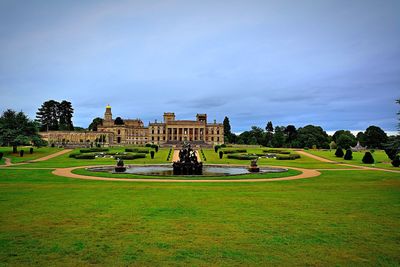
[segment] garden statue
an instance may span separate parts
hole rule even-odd
[[[124,163],[122,159],[119,158],[117,162],[117,166],[115,168],[115,172],[124,172],[126,171],[126,167],[124,167]]]
[[[198,161],[196,154],[191,147],[189,143],[185,142],[184,141],[183,147],[179,152],[179,161],[174,162],[173,165],[173,171],[174,175],[201,175],[202,173],[202,163]]]
[[[257,159],[253,159],[255,160],[251,160],[251,164],[249,168],[247,169],[251,172],[259,172],[260,170],[258,166],[257,165]]]

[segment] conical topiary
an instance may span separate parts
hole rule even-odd
[[[352,151],[349,149],[347,149],[345,154],[344,157],[345,160],[352,160],[353,156],[352,155]]]
[[[374,163],[374,159],[371,153],[372,152],[365,152],[365,154],[362,160],[363,163],[366,164],[372,164]]]
[[[344,156],[344,152],[343,152],[342,148],[338,147],[336,150],[335,155],[337,157],[343,157]]]

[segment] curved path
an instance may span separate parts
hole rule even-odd
[[[4,158],[5,160],[5,165],[0,166],[1,169],[1,167],[10,166],[15,166],[22,165],[34,162],[39,162],[48,160],[70,152],[73,150],[71,149],[64,149],[55,153],[50,154],[46,156],[35,159],[17,163],[12,163],[10,158]]]
[[[294,176],[275,178],[246,179],[230,179],[232,180],[224,179],[217,180],[197,179],[185,180],[171,179],[167,179],[151,178],[147,179],[133,178],[134,179],[126,178],[111,178],[91,176],[84,175],[72,173],[73,170],[80,168],[85,168],[96,167],[94,166],[78,166],[80,167],[61,168],[57,168],[52,172],[54,175],[71,178],[79,179],[92,180],[115,181],[138,182],[164,182],[195,183],[202,183],[207,182],[212,183],[221,182],[225,183],[244,182],[261,182],[284,181],[291,180],[304,179],[318,176],[322,173],[316,170],[297,168],[292,167],[274,166],[270,167],[288,168],[300,171],[303,173]]]

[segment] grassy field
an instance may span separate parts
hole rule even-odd
[[[343,158],[339,158],[334,155],[336,150],[326,151],[328,150],[307,150],[307,152],[322,157],[338,162],[343,163],[356,165],[360,166],[375,167],[383,168],[387,169],[400,170],[400,168],[393,167],[390,162],[392,161],[388,158],[388,157],[385,152],[381,150],[377,150],[373,153],[372,154],[374,158],[375,162],[374,164],[366,164],[362,163],[362,159],[365,153],[366,152],[353,152],[353,159],[351,160],[344,160]]]
[[[50,154],[58,152],[59,151],[63,149],[57,148],[46,147],[36,148],[34,146],[34,150],[33,154],[29,154],[29,151],[30,147],[18,147],[18,153],[14,154],[12,152],[12,147],[0,147],[0,152],[4,153],[3,157],[5,157],[10,158],[12,163],[17,163],[35,159],[46,156]],[[20,157],[19,151],[24,149],[24,156]],[[0,164],[4,164],[4,159],[0,160]]]
[[[303,265],[338,266],[398,266],[400,262],[400,174],[371,171],[324,171],[322,175],[311,179],[265,183],[207,184],[178,184],[109,182],[77,180],[53,176],[49,170],[22,170],[0,169],[0,265],[74,266],[78,265],[97,264],[105,266],[116,265],[163,265],[200,266],[219,265],[229,266],[246,265],[273,265],[286,266]]]

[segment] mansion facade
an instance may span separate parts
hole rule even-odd
[[[41,132],[42,137],[51,144],[73,146],[86,145],[89,143],[99,143],[110,146],[119,145],[143,145],[148,143],[155,144],[162,146],[173,146],[180,145],[182,142],[187,141],[194,145],[205,146],[210,146],[224,143],[224,135],[223,124],[215,121],[212,123],[207,123],[207,114],[196,114],[196,120],[176,120],[174,113],[168,112],[164,113],[163,122],[150,122],[146,128],[141,119],[127,119],[115,122],[112,115],[111,106],[106,107],[102,125],[97,126],[97,131],[84,132],[68,131],[59,131]]]

